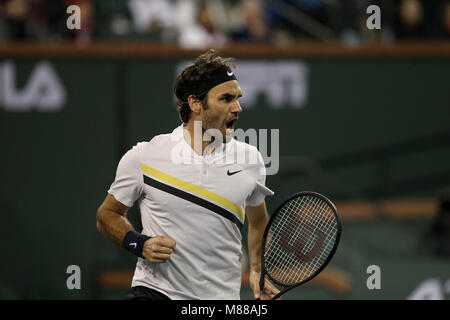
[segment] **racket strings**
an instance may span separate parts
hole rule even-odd
[[[324,202],[320,201],[319,197],[315,199],[309,203],[304,203],[308,210],[306,210],[308,219],[313,219],[312,213],[315,212],[318,214],[317,225],[317,230],[322,231],[325,235],[328,231],[323,232],[325,230],[329,230],[329,223],[324,225],[323,221],[326,221],[325,216],[327,210],[331,210],[328,205]],[[300,279],[304,279],[308,277],[318,269],[324,262],[329,252],[333,249],[324,240],[323,244],[328,247],[328,251],[326,246],[323,251],[317,250],[323,248],[317,248],[316,252],[312,252],[312,254],[317,253],[318,255],[315,263],[306,264],[303,269],[297,270],[301,272],[299,273]],[[304,247],[303,252],[310,252],[317,239],[308,234],[309,240]],[[293,268],[288,276],[293,276],[294,274]],[[332,210],[329,214],[333,215]],[[310,226],[309,228],[315,228]]]
[[[292,258],[285,254],[277,261],[276,266],[278,275],[276,275],[281,281],[286,282],[294,282],[294,283],[298,281],[298,277],[303,278],[307,277],[311,273],[315,271],[311,264],[307,264],[303,266],[303,270],[299,269],[297,265],[292,265],[292,261],[288,260]],[[308,241],[307,237],[311,237],[311,227],[307,225],[303,229],[299,229],[293,234],[292,238],[294,239],[298,238],[301,243],[305,243],[303,252],[310,252],[313,248],[313,241]],[[291,221],[284,221],[283,226],[286,230],[287,227],[289,231],[293,230],[293,225]],[[288,251],[292,251],[297,248],[290,247]],[[308,256],[300,255],[302,259]],[[286,223],[288,223],[288,228]]]
[[[271,226],[267,237],[265,249],[265,262],[267,272],[275,279],[282,284],[287,285],[297,283],[308,278],[316,272],[325,262],[330,253],[333,249],[336,239],[338,230],[337,222],[333,210],[326,201],[318,197],[310,195],[293,198],[280,209]]]
[[[302,252],[307,252],[311,255],[316,253],[311,251],[315,244],[314,240],[318,241],[319,240],[311,236],[311,231],[313,228],[310,224],[305,224],[303,228],[298,228],[299,235],[294,234],[293,239],[300,239],[300,243],[304,243]],[[288,268],[287,279],[293,279],[295,282],[295,276],[297,273],[301,280],[302,279],[307,277],[315,271],[314,264],[304,264],[302,268]],[[305,203],[301,203],[301,205],[304,205],[306,209],[304,211],[306,219],[310,219],[311,217],[312,208],[320,210],[316,212],[323,212],[322,208],[317,208],[317,199],[309,204]],[[287,262],[286,260],[287,256],[285,256],[285,263]],[[318,261],[321,260],[319,255]],[[322,254],[326,251],[322,251]],[[303,255],[299,257],[304,257]],[[320,222],[321,220],[317,220]]]

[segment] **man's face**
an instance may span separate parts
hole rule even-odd
[[[237,80],[230,80],[214,87],[208,92],[207,99],[206,108],[202,109],[201,119],[202,117],[203,130],[214,129],[218,129],[222,134],[224,143],[228,142],[231,138],[234,130],[235,124],[238,119],[238,114],[243,111],[238,100],[242,95],[242,91]]]

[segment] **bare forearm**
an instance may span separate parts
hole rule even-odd
[[[105,210],[97,213],[97,229],[104,234],[111,240],[115,243],[121,246],[123,239],[128,232],[135,229],[133,227],[126,217],[118,214],[112,211]]]
[[[264,201],[262,204],[256,207],[246,207],[246,213],[248,217],[249,225],[248,240],[248,244],[250,264],[250,272],[249,281],[254,294],[254,297],[263,300],[271,299],[278,291],[270,281],[264,281],[264,288],[260,288],[261,264],[261,256],[262,238],[269,218]]]
[[[261,251],[262,239],[264,231],[267,221],[267,216],[266,218],[261,219],[254,223],[249,224],[248,240],[248,244],[250,264],[250,271],[260,272],[261,268]]]

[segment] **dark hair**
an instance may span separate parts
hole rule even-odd
[[[210,80],[210,75],[219,68],[226,67],[231,68],[234,64],[234,58],[224,58],[218,55],[217,51],[213,49],[209,49],[207,52],[201,55],[195,60],[194,64],[188,65],[175,80],[173,88],[177,99],[177,109],[181,119],[184,123],[188,122],[191,112],[187,99],[199,85],[203,80]],[[206,105],[207,92],[195,95],[197,99],[201,100],[203,105]]]

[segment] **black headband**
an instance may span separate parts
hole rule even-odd
[[[203,79],[199,85],[195,88],[186,94],[185,99],[187,99],[189,95],[193,94],[197,96],[203,93],[207,93],[210,89],[224,82],[233,80],[237,80],[237,79],[233,72],[230,68],[224,66],[214,71],[214,72],[209,75],[209,79]]]

